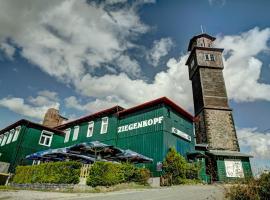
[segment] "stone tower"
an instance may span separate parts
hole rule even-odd
[[[62,124],[63,123],[67,120],[68,120],[68,119],[60,115],[58,110],[54,108],[49,108],[46,113],[43,120],[43,125],[49,127],[55,127]]]
[[[202,34],[195,36],[191,39],[187,50],[191,52],[186,63],[189,69],[189,78],[192,82],[195,117],[195,124],[196,140],[197,144],[207,143],[210,150],[223,150],[240,151],[231,110],[228,104],[228,100],[222,71],[224,67],[223,65],[222,56],[223,49],[213,47],[213,41],[217,39],[207,34]]]

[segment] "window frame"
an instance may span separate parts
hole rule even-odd
[[[15,142],[18,138],[21,130],[21,126],[17,126],[15,129],[15,132],[13,137],[12,142]]]
[[[4,133],[3,136],[1,146],[4,146],[5,145],[8,138],[7,134],[8,136],[8,132]]]
[[[76,141],[78,139],[78,136],[79,136],[80,126],[77,125],[77,126],[74,126],[74,130],[73,130],[73,137],[72,137],[72,141]],[[75,132],[75,130],[79,130]],[[77,136],[75,137],[75,136]],[[76,133],[76,134],[75,134]]]
[[[54,133],[46,130],[43,130],[41,133],[39,141],[39,145],[50,147],[51,145]],[[46,142],[46,139],[48,139],[49,137],[49,143],[47,146]],[[41,144],[42,137],[45,137],[43,144],[42,142]],[[44,133],[48,135],[45,136],[43,135]],[[48,136],[49,135],[51,136]]]
[[[12,128],[9,132],[8,138],[6,142],[6,144],[7,144],[11,143],[15,133],[15,130],[13,129]]]
[[[101,125],[100,134],[106,134],[108,132],[109,118],[107,117],[103,117],[101,120]],[[103,130],[105,125],[106,129],[105,131]],[[106,122],[103,121],[106,119]]]
[[[205,61],[215,61],[215,55],[214,54],[206,53],[204,55]]]
[[[88,137],[92,137],[93,136],[94,128],[94,123],[95,125],[94,121],[90,121],[89,123],[88,121],[87,134],[86,136]],[[90,126],[92,128],[91,131],[89,130]]]
[[[64,131],[65,133],[64,143],[68,143],[70,139],[71,129],[72,128],[69,128]],[[68,138],[67,136],[68,134]]]

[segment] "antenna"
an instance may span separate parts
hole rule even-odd
[[[202,35],[204,33],[203,26],[201,24],[201,29]]]

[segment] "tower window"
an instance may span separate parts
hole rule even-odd
[[[87,133],[87,137],[91,137],[93,135],[94,125],[94,121],[91,121],[90,123],[89,121]]]
[[[102,119],[101,130],[100,134],[102,134],[107,133],[108,125],[108,117],[103,117]]]
[[[214,54],[205,54],[205,60],[208,61],[215,61],[215,57]]]

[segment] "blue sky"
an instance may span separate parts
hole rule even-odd
[[[92,1],[68,1],[62,0],[50,2],[44,1],[34,1],[8,0],[0,2],[0,129],[19,119],[24,118],[37,122],[41,121],[45,111],[50,107],[59,108],[62,114],[71,119],[103,109],[118,104],[126,108],[162,96],[167,96],[191,112],[193,108],[190,82],[187,75],[187,69],[184,64],[188,55],[187,48],[190,37],[201,33],[201,24],[206,32],[217,37],[216,46],[224,49],[224,60],[225,68],[224,73],[230,104],[234,111],[234,116],[242,151],[256,155],[252,162],[261,167],[266,165],[270,166],[270,129],[269,121],[270,101],[270,16],[269,12],[270,2],[266,0],[255,1],[249,0],[168,0],[157,1],[151,0],[130,1],[124,0]]]

